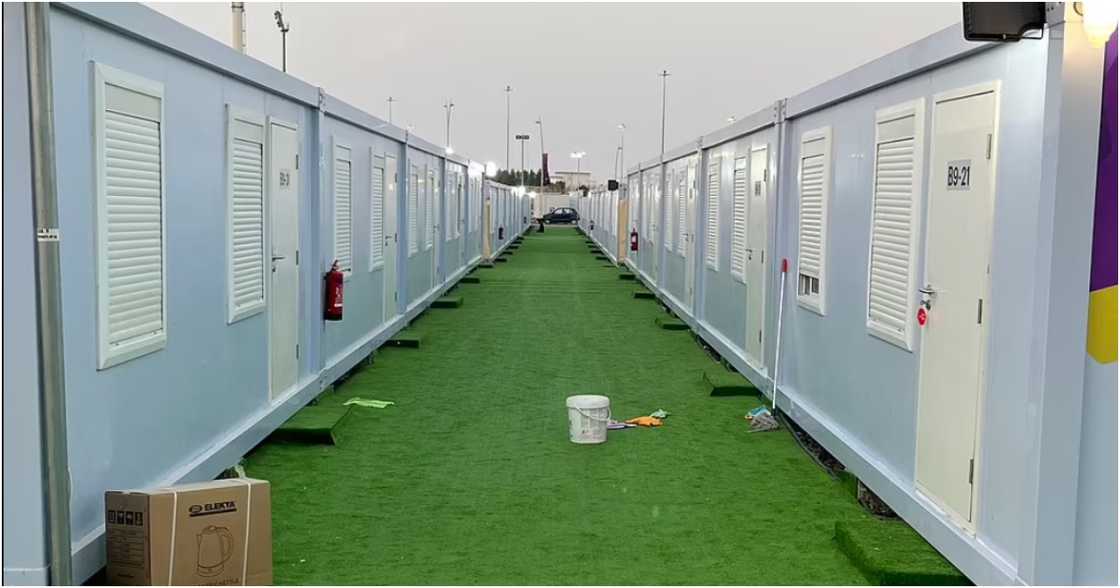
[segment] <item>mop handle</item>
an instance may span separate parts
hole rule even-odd
[[[777,319],[777,331],[775,347],[775,355],[774,372],[772,378],[772,412],[776,410],[776,401],[778,389],[778,380],[780,360],[780,348],[782,329],[782,317],[784,306],[784,294],[786,282],[786,276],[788,269],[788,258],[783,258],[781,264],[781,269],[780,273],[781,277],[778,314]]]

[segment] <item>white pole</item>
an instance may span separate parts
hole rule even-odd
[[[783,258],[781,265],[781,278],[779,304],[777,322],[777,331],[775,347],[775,355],[774,372],[771,377],[772,385],[772,412],[776,410],[776,401],[778,390],[778,379],[780,363],[780,348],[782,329],[781,329],[784,304],[784,293],[785,289],[788,260]]]

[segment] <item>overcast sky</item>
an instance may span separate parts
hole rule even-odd
[[[727,124],[727,117],[747,114],[960,21],[960,3],[914,4],[323,4],[284,3],[284,12],[292,27],[288,39],[288,72],[376,116],[388,118],[386,97],[394,96],[393,121],[399,126],[413,125],[416,133],[434,143],[444,144],[446,98],[454,99],[451,140],[455,150],[474,159],[505,165],[506,84],[512,85],[512,133],[530,133],[533,140],[526,145],[526,167],[535,166],[540,148],[535,120],[543,117],[545,146],[552,170],[575,169],[570,152],[586,151],[583,167],[601,180],[611,176],[619,138],[618,123],[625,123],[625,166],[657,156],[660,148],[661,70],[668,69],[667,150]],[[150,6],[227,44],[231,39],[230,3],[169,3]],[[279,68],[282,43],[272,15],[281,3],[246,3],[248,54]],[[511,138],[510,163],[518,168],[521,151]]]

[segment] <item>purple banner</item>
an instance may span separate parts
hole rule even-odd
[[[1098,164],[1093,233],[1090,284],[1090,292],[1116,285],[1118,269],[1117,250],[1117,79],[1117,34],[1115,31],[1106,45],[1098,153]]]

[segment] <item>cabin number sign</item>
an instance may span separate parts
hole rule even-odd
[[[970,178],[971,160],[955,160],[947,162],[947,168],[946,179],[947,183],[946,188],[949,190],[955,190],[964,191],[970,189]]]

